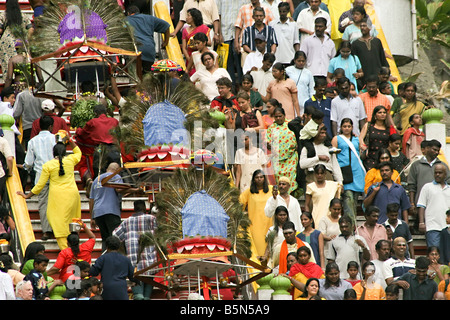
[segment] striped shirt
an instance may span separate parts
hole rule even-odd
[[[383,265],[384,269],[383,271],[384,275],[384,279],[393,278],[394,278],[395,281],[399,277],[411,270],[415,269],[415,259],[411,259],[405,258],[403,261],[397,258],[393,257],[392,257],[385,261]]]
[[[270,26],[269,25],[265,25],[263,29],[260,31],[257,30],[254,25],[247,27],[244,31],[242,42],[242,45],[247,45],[250,49],[252,51],[256,51],[255,39],[256,35],[260,34],[264,36],[267,44],[266,47],[267,52],[271,52],[271,46],[274,44],[278,45],[278,43],[274,29]]]
[[[248,5],[243,5],[239,10],[235,23],[235,27],[240,28],[241,32],[240,37],[242,37],[242,30],[244,30],[248,27],[254,25],[253,12],[254,6],[253,8],[252,4],[246,4]],[[267,26],[268,25],[270,21],[274,20],[274,17],[272,12],[269,8],[265,7],[263,7],[263,8],[265,12],[265,17],[264,22]]]
[[[128,258],[131,260],[131,264],[138,270],[141,270],[151,265],[157,261],[157,254],[154,246],[146,246],[140,256],[139,255],[140,246],[139,245],[139,239],[141,235],[147,232],[151,232],[153,233],[157,226],[156,217],[153,215],[140,212],[141,213],[135,213],[131,216],[123,221],[113,232],[113,235],[117,237],[122,241],[124,241]]]
[[[235,39],[235,30],[236,14],[242,6],[248,2],[248,0],[216,0],[217,5],[221,23],[221,29],[223,38],[225,42]]]

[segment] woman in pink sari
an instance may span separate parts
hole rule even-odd
[[[210,32],[210,28],[203,23],[202,13],[196,8],[192,8],[187,10],[186,19],[187,27],[183,29],[182,34],[182,51],[186,59],[187,60],[196,49],[193,44],[193,36],[197,33],[202,32],[208,36],[208,41],[207,45],[209,46],[211,45]]]

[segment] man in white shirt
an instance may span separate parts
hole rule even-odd
[[[340,129],[340,124],[343,118],[350,118],[353,122],[353,133],[358,137],[361,129],[364,125],[367,117],[365,111],[364,105],[362,101],[359,97],[353,97],[350,93],[350,80],[345,77],[338,79],[337,87],[340,94],[332,100],[331,104],[330,119],[333,135],[337,135]]]
[[[279,14],[279,18],[277,18],[268,24],[274,29],[278,42],[278,46],[275,54],[277,62],[280,62],[284,64],[289,64],[292,60],[295,54],[295,52],[300,50],[300,43],[298,35],[298,28],[295,22],[289,20],[288,15],[290,8],[289,3],[285,2],[279,2],[277,10]]]
[[[330,35],[331,31],[331,19],[329,14],[325,11],[320,8],[321,0],[310,0],[309,3],[310,6],[299,13],[296,23],[300,33],[300,40],[301,42],[310,36],[314,35],[315,31],[314,32],[315,22],[316,18],[321,17],[326,18],[326,28],[325,33]]]
[[[273,196],[268,199],[265,206],[264,212],[267,217],[272,218],[278,206],[285,206],[288,210],[289,216],[289,220],[295,224],[295,230],[300,233],[304,229],[301,223],[301,208],[298,200],[294,197],[289,194],[290,182],[288,178],[284,177],[280,177],[278,184],[278,191],[275,187],[273,191]]]
[[[434,246],[440,247],[440,234],[443,229],[447,227],[446,218],[446,213],[450,206],[450,186],[446,183],[447,173],[447,169],[443,164],[439,163],[434,166],[434,181],[425,184],[421,189],[417,204],[419,224],[419,231],[425,232],[427,244],[427,247]]]
[[[313,76],[327,76],[328,69],[330,61],[336,54],[335,44],[327,34],[325,34],[327,19],[320,17],[315,19],[315,33],[312,35],[301,41],[300,50],[306,53],[307,59],[306,67],[312,72]]]
[[[269,84],[274,78],[271,69],[276,60],[274,53],[266,53],[263,57],[262,66],[256,71],[251,71],[250,74],[252,75],[254,82],[253,86],[260,92],[264,95],[266,95],[266,90]]]
[[[52,132],[54,121],[51,116],[44,115],[39,120],[41,131],[29,141],[28,148],[23,166],[28,171],[34,170],[35,176],[34,184],[38,183],[42,170],[42,166],[53,158],[53,148],[56,143],[55,135]],[[49,188],[49,183],[48,181],[38,196],[39,210],[40,219],[43,233],[44,233],[40,240],[48,240],[52,235],[52,229],[47,218],[47,211]]]
[[[262,67],[263,59],[265,53],[267,48],[266,47],[267,43],[265,38],[262,34],[257,34],[255,37],[255,44],[256,50],[249,53],[245,59],[245,61],[243,67],[243,74],[245,74],[251,71],[256,71],[260,68]]]

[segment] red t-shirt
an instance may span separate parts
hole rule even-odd
[[[62,250],[59,254],[54,265],[56,268],[60,269],[60,278],[64,283],[74,272],[67,272],[69,266],[74,264],[73,260],[75,259],[79,260],[83,260],[91,264],[91,256],[96,240],[92,238],[79,245],[80,251],[76,259],[71,248],[67,248]]]

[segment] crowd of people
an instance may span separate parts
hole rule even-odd
[[[177,77],[191,82],[209,98],[210,106],[199,106],[223,114],[221,125],[226,131],[228,147],[216,151],[223,152],[235,185],[241,191],[240,201],[251,222],[249,229],[254,259],[292,282],[292,299],[361,300],[427,300],[450,299],[449,279],[450,267],[450,190],[447,183],[450,178],[448,165],[440,155],[443,146],[439,141],[425,138],[421,114],[431,106],[417,99],[415,83],[400,83],[391,73],[388,60],[393,58],[387,54],[366,11],[364,0],[354,0],[350,10],[342,12],[339,20],[333,21],[329,12],[336,9],[319,0],[250,0],[173,0],[173,17],[175,29],[169,34],[169,23],[145,13],[138,1],[126,1],[124,18],[133,23],[139,35],[144,74],[150,71],[156,55],[153,31],[164,34],[163,47],[167,46],[169,37],[177,37],[188,68]],[[112,182],[122,182],[117,168],[128,159],[109,132],[119,122],[108,115],[104,103],[95,107],[95,118],[71,135],[66,123],[59,121],[64,108],[62,102],[36,98],[16,82],[1,91],[0,111],[22,120],[23,140],[19,141],[20,132],[15,131],[15,156],[24,187],[30,173],[32,191],[17,193],[27,199],[37,194],[44,241],[54,237],[61,251],[55,264],[49,269],[43,243],[30,243],[30,255],[19,268],[2,253],[0,267],[2,279],[1,299],[48,299],[60,287],[65,287],[65,299],[129,299],[127,284],[131,282],[134,299],[150,299],[152,287],[133,279],[135,267],[144,268],[156,261],[155,248],[140,253],[137,234],[157,228],[155,218],[147,213],[145,202],[135,202],[135,213],[128,219],[121,219],[122,189],[103,187],[101,181],[112,174]],[[69,231],[70,222],[81,217],[80,198],[74,175],[78,169],[89,198],[90,227],[80,223],[90,239],[81,245],[78,233]],[[92,265],[91,258],[96,236],[90,230],[99,227],[104,253]],[[425,234],[427,254],[416,257],[413,234]],[[14,228],[6,212],[2,217],[4,235]],[[1,153],[11,162],[12,151],[3,143]],[[113,96],[118,108],[122,100],[116,88]],[[121,241],[125,242],[127,256],[118,251]],[[0,176],[11,175],[9,161]],[[140,26],[151,25],[151,35]],[[75,281],[81,281],[81,286],[72,291]],[[104,164],[98,161],[104,156],[109,160]],[[68,145],[74,153],[66,154]],[[226,43],[226,51],[218,51]]]

